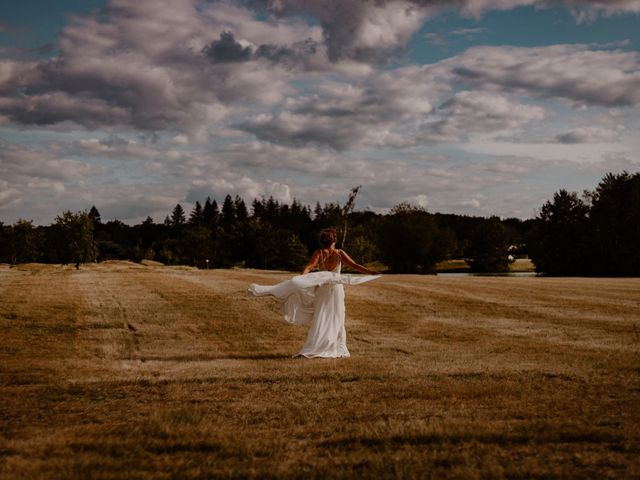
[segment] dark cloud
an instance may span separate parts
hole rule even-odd
[[[225,31],[220,34],[220,40],[215,40],[202,51],[214,63],[238,62],[249,61],[252,57],[252,49],[249,47],[244,47],[238,42],[235,39],[231,32]]]
[[[314,40],[310,38],[303,41],[296,42],[291,46],[271,44],[261,44],[255,49],[250,46],[243,47],[235,38],[232,32],[225,31],[220,35],[220,39],[214,41],[203,49],[203,53],[214,63],[246,62],[253,60],[266,60],[275,64],[281,64],[290,68],[299,67],[306,70],[309,65],[309,58],[318,52],[318,43]]]
[[[619,137],[621,128],[614,129],[603,127],[580,127],[559,134],[554,137],[555,143],[569,144],[592,143],[604,143],[616,141]]]
[[[269,44],[263,44],[258,47],[255,52],[255,58],[264,59],[274,62],[292,66],[305,64],[310,56],[315,55],[318,51],[318,43],[314,40],[310,38],[303,41],[294,43],[291,47]]]

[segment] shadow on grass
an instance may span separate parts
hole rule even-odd
[[[291,359],[293,358],[291,354],[276,353],[257,353],[253,354],[238,354],[216,355],[199,354],[187,355],[165,356],[147,356],[134,358],[134,360],[139,360],[143,362],[149,361],[166,362],[197,362],[223,360],[276,360]]]
[[[501,445],[559,443],[565,444],[576,443],[612,443],[617,445],[623,440],[622,436],[610,432],[593,430],[577,431],[561,431],[522,433],[495,433],[489,432],[485,433],[465,432],[438,432],[408,435],[392,435],[388,437],[378,437],[358,436],[333,440],[328,440],[321,442],[321,446],[347,448],[359,445],[365,447],[380,447],[406,445],[453,444],[472,442]]]

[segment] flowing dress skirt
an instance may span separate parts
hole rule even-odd
[[[355,285],[375,279],[378,275],[355,276],[338,272],[322,271],[297,276],[273,286],[250,285],[249,291],[257,296],[272,295],[280,300],[284,318],[288,323],[296,325],[304,325],[311,324],[306,341],[298,355],[310,358],[315,357],[333,358],[350,356],[346,343],[344,294],[344,284]]]

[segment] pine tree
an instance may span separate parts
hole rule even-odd
[[[182,226],[186,223],[186,219],[184,210],[182,206],[178,203],[173,209],[170,222],[171,226],[176,227]]]
[[[94,224],[98,224],[101,223],[101,218],[100,214],[98,210],[95,206],[92,206],[88,214],[94,223]]]
[[[214,198],[213,202],[210,197],[207,197],[202,213],[203,219],[203,225],[212,228],[216,226],[218,222],[219,218],[219,214],[218,205]]]
[[[280,207],[278,202],[271,195],[266,203],[265,208],[265,216],[267,221],[274,225],[278,224],[279,211]]]
[[[221,222],[223,226],[227,227],[233,225],[235,222],[236,217],[235,206],[233,199],[230,195],[226,195],[223,203],[221,215]]]
[[[216,200],[214,199],[211,206],[212,218],[211,224],[214,226],[218,224],[220,220],[220,212],[218,204]]]
[[[248,217],[248,213],[246,205],[243,199],[237,194],[234,201],[235,213],[237,221],[245,221]]]
[[[189,224],[193,226],[199,226],[203,225],[204,218],[203,209],[199,201],[196,201],[189,218]]]
[[[256,219],[262,220],[265,212],[264,199],[262,200],[254,199],[252,203],[253,218]]]

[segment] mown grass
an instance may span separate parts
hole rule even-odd
[[[246,296],[248,282],[274,283],[289,275],[281,272],[196,270],[118,263],[80,269],[51,266],[0,267],[0,478],[128,479],[269,478],[635,478],[640,477],[640,338],[640,279],[585,279],[387,276],[365,285],[347,288],[347,324],[351,359],[309,360],[291,358],[303,342],[307,330],[284,325],[275,300]]]

